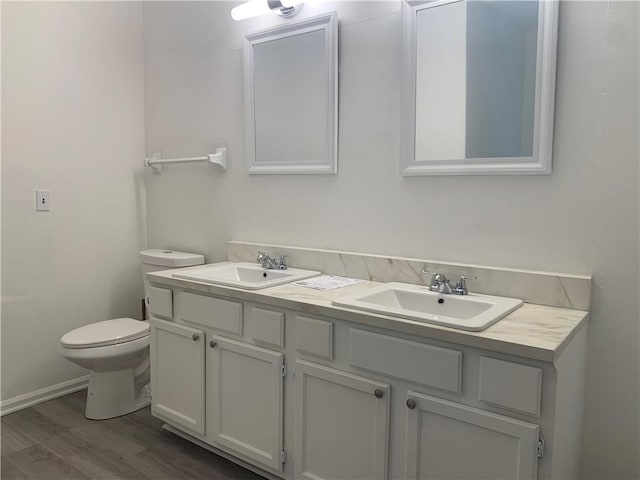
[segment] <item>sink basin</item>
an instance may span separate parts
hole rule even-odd
[[[266,269],[257,264],[245,262],[239,263],[226,263],[192,269],[184,269],[172,275],[173,277],[201,282],[235,287],[254,290],[279,285],[320,275],[321,272],[291,268],[286,270]]]
[[[332,301],[336,305],[398,317],[416,321],[472,331],[481,331],[515,310],[523,304],[522,300],[510,298],[475,294],[462,296],[432,292],[425,286],[397,283],[389,283],[375,288],[365,293],[343,297]]]

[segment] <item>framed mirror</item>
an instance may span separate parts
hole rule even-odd
[[[404,63],[401,147],[401,174],[408,175],[527,174],[551,174],[557,32],[558,2],[554,0],[449,0],[425,1],[404,0],[403,5],[403,35]]]
[[[337,65],[337,15],[332,13],[306,19],[246,35],[243,44],[245,83],[246,133],[248,168],[249,174],[337,174],[337,110],[338,90]]]

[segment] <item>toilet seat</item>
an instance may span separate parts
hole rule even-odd
[[[119,344],[129,342],[149,335],[149,326],[147,322],[137,320],[129,318],[119,318],[99,322],[84,326],[73,330],[64,335],[61,339],[62,346],[69,348],[86,348],[99,347]]]

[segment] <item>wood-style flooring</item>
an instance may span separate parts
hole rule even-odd
[[[84,416],[86,390],[50,401],[1,417],[1,480],[52,480],[73,479],[82,480],[149,479],[264,480],[257,475],[181,438],[162,429],[162,421],[151,416],[149,408],[118,418],[101,421],[88,420]]]

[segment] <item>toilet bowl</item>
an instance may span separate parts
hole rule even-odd
[[[151,400],[149,384],[149,353],[150,337],[148,322],[129,318],[118,318],[98,322],[80,327],[65,334],[60,341],[60,353],[66,359],[90,371],[85,416],[90,419],[102,420],[127,414],[149,405]],[[140,252],[143,274],[148,272],[203,264],[205,258],[201,255],[165,250],[152,249]],[[148,284],[145,278],[144,282],[145,298],[148,288]]]
[[[150,400],[144,379],[148,380],[149,358],[149,327],[147,322],[126,318],[120,318],[94,323],[74,330],[61,337],[61,353],[63,357],[81,366],[90,370],[89,382],[85,415],[91,419],[107,419],[133,412],[148,405]]]

